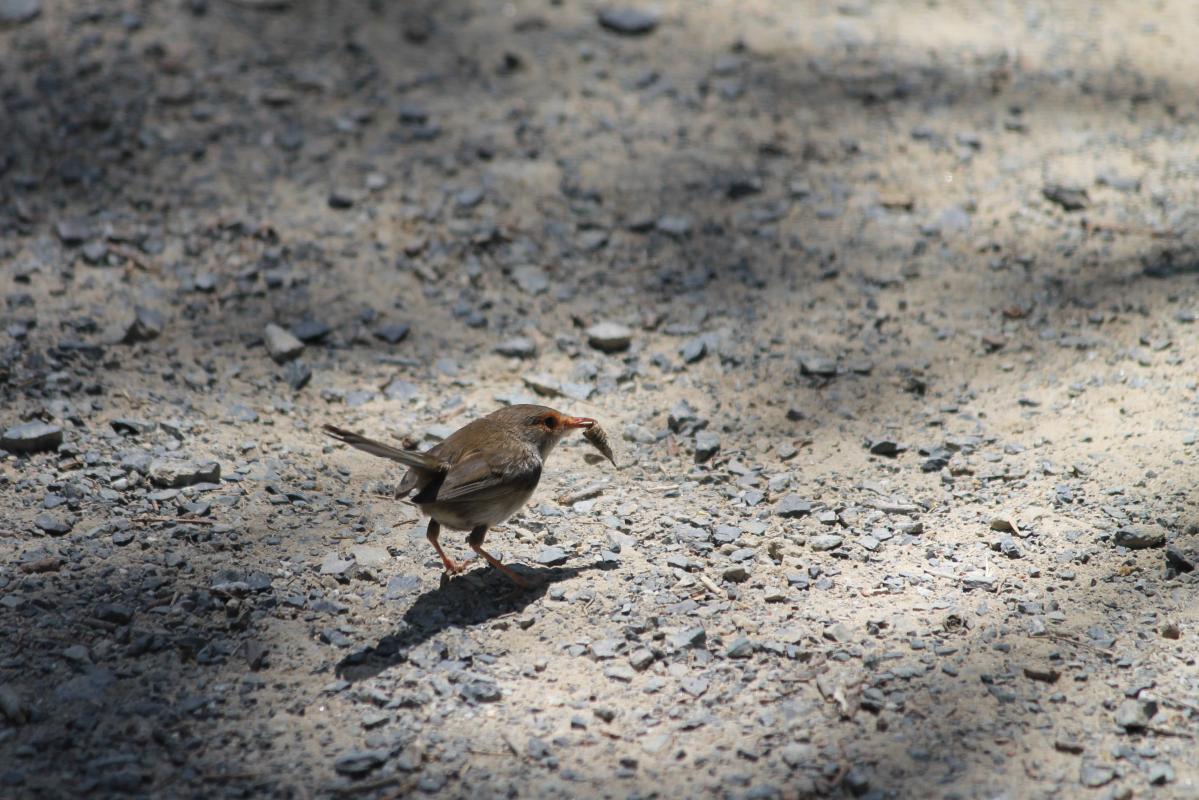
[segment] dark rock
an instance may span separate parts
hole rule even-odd
[[[1138,525],[1121,528],[1114,534],[1113,541],[1115,545],[1135,550],[1163,547],[1166,541],[1165,533],[1159,529],[1146,525]]]
[[[397,344],[404,340],[408,335],[410,331],[410,326],[405,323],[393,323],[384,325],[376,329],[374,333],[375,337],[392,345]]]
[[[121,418],[110,421],[110,426],[116,433],[129,436],[136,436],[151,433],[157,428],[157,424],[151,421],[128,418]]]
[[[869,441],[868,446],[870,452],[875,455],[894,457],[908,448],[903,445],[890,439],[877,439]]]
[[[385,750],[361,750],[353,749],[344,752],[335,759],[334,766],[335,771],[341,774],[357,778],[365,775],[383,765],[387,760],[389,753]]]
[[[719,452],[721,448],[721,441],[719,436],[715,432],[705,430],[697,433],[695,439],[695,459],[696,463],[703,463],[709,460]]]
[[[1080,187],[1076,187],[1059,184],[1047,184],[1042,189],[1043,196],[1048,200],[1058,205],[1066,211],[1075,211],[1082,210],[1088,207],[1090,202],[1086,190]]]
[[[135,309],[135,317],[126,329],[122,339],[122,343],[129,344],[150,341],[158,338],[163,333],[166,323],[165,316],[158,311],[138,305]]]
[[[332,332],[332,328],[327,324],[322,321],[310,318],[307,318],[291,326],[290,331],[296,338],[305,343],[322,341],[325,338]]]
[[[304,388],[310,381],[313,374],[312,368],[303,360],[295,360],[288,363],[283,370],[283,376],[286,381],[293,390],[298,391]]]
[[[57,426],[38,421],[32,421],[13,426],[5,430],[0,440],[0,449],[15,453],[29,453],[55,449],[63,443],[63,430]]]
[[[1165,553],[1166,560],[1169,567],[1180,573],[1188,573],[1193,571],[1199,563],[1199,545],[1194,544],[1188,545],[1175,543],[1168,546]]]
[[[93,234],[92,227],[85,222],[76,220],[59,220],[55,226],[55,231],[62,243],[71,246],[76,246],[88,240]],[[13,0],[0,0],[0,18],[3,14],[3,6]]]
[[[34,522],[35,526],[47,534],[53,536],[61,536],[70,532],[73,527],[74,523],[71,519],[49,514],[41,514],[36,517]]]

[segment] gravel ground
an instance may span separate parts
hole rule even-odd
[[[565,0],[381,2],[297,0],[0,0],[0,434],[0,793],[7,797],[560,797],[1181,798],[1199,795],[1195,473],[1199,394],[1197,188],[1199,16],[1188,2],[673,2],[621,7]],[[413,507],[391,498],[401,471],[320,436],[326,422],[425,447],[475,416],[529,399],[602,420],[617,450],[615,469],[577,437],[555,452],[531,506],[489,536],[494,551],[540,585],[523,593],[485,566],[446,580]],[[442,536],[453,556],[466,554],[465,536]]]

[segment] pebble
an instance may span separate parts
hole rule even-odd
[[[1089,762],[1083,762],[1080,768],[1079,779],[1082,785],[1089,788],[1096,788],[1104,786],[1114,780],[1116,776],[1115,770],[1111,766],[1093,764]]]
[[[1165,533],[1159,529],[1144,525],[1138,525],[1121,528],[1115,532],[1113,539],[1115,545],[1134,550],[1164,547],[1166,542]]]
[[[61,536],[70,532],[74,526],[74,522],[70,519],[55,515],[43,513],[37,516],[34,522],[35,526],[47,534],[53,536]]]
[[[178,488],[203,483],[219,483],[221,473],[219,463],[211,460],[203,461],[186,459],[158,458],[151,462],[148,469],[148,476],[155,485],[170,488]]]
[[[362,750],[352,749],[344,752],[337,757],[334,762],[334,768],[338,773],[354,777],[361,777],[373,771],[384,764],[389,756],[388,752],[383,750]]]
[[[397,344],[404,340],[408,335],[410,331],[410,326],[405,323],[393,323],[381,326],[374,331],[374,336],[383,341],[393,345]]]
[[[557,566],[565,563],[568,559],[568,555],[563,549],[556,547],[545,547],[540,552],[535,559],[536,563],[547,566]]]
[[[695,437],[695,453],[694,455],[696,463],[704,463],[716,455],[721,450],[721,439],[715,432],[704,430],[698,432]]]
[[[0,438],[0,449],[15,453],[30,453],[56,449],[63,443],[63,432],[60,427],[39,421],[32,421],[8,427]]]
[[[631,345],[632,333],[631,329],[624,325],[613,322],[600,322],[590,327],[586,330],[589,346],[606,353],[617,353],[628,349]]]
[[[810,548],[815,551],[820,552],[832,550],[838,548],[844,541],[843,537],[835,534],[821,534],[809,538],[808,543]]]
[[[165,316],[156,310],[141,306],[136,306],[134,314],[134,318],[126,328],[122,339],[123,343],[129,344],[152,341],[161,336],[165,329],[166,323]]]
[[[318,342],[324,339],[332,332],[332,328],[325,322],[311,318],[307,318],[291,326],[290,331],[297,339],[305,343]]]
[[[526,359],[535,357],[537,353],[537,348],[533,340],[527,337],[517,336],[502,341],[493,348],[495,352],[505,357]]]
[[[283,370],[283,378],[294,391],[299,391],[305,387],[311,380],[313,373],[312,368],[303,360],[296,359],[287,363]]]
[[[693,223],[690,217],[679,215],[663,215],[656,220],[655,224],[655,228],[660,232],[676,238],[682,238],[688,236],[691,232],[693,227]]]
[[[1091,204],[1085,188],[1053,183],[1045,185],[1042,189],[1042,194],[1046,199],[1067,211],[1076,211],[1085,209]]]
[[[513,269],[511,275],[512,279],[521,290],[527,294],[535,296],[546,292],[550,286],[549,276],[542,268],[532,265],[522,265]]]
[[[655,29],[660,21],[658,15],[650,11],[632,7],[607,7],[599,10],[597,15],[599,24],[605,29],[616,34],[631,36],[647,35]]]
[[[31,21],[41,13],[41,0],[0,0],[0,24],[15,25]]]
[[[785,518],[797,518],[805,516],[811,513],[812,509],[812,502],[794,494],[787,494],[775,505],[775,515]]]
[[[264,341],[268,354],[277,363],[282,364],[298,357],[304,350],[304,343],[290,332],[273,323],[268,323],[263,330]]]

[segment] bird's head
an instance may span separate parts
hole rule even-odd
[[[517,436],[538,449],[544,459],[557,443],[570,431],[576,429],[587,429],[596,425],[596,421],[590,418],[569,416],[546,406],[523,404],[509,407],[495,412],[495,416],[502,416],[504,422],[509,423]]]

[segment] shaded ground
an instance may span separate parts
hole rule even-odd
[[[1195,664],[1194,535],[1196,177],[1194,13],[1186,4],[663,3],[653,32],[631,37],[601,29],[591,3],[51,2],[33,19],[0,27],[0,272],[5,291],[0,430],[36,418],[65,431],[61,447],[0,460],[0,782],[10,796],[466,796],[1194,797],[1199,681]],[[601,419],[619,446],[617,471],[573,441],[554,454],[533,505],[488,540],[543,585],[520,594],[489,569],[444,582],[413,509],[390,499],[398,472],[318,436],[322,421],[427,444],[468,419],[538,392],[559,408]],[[268,321],[308,339],[299,360],[273,362],[262,343]],[[613,354],[591,348],[585,329],[601,319],[629,326],[630,348]],[[161,485],[166,465],[213,459],[221,474],[178,489]]]

